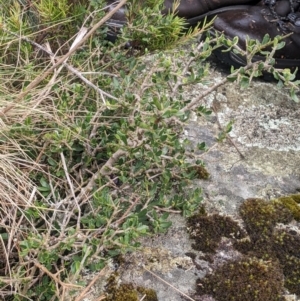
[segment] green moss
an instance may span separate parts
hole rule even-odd
[[[271,226],[266,233],[270,236],[263,235],[263,231],[267,228],[256,229],[258,236],[259,236],[259,230],[262,231],[260,238],[255,236],[256,241],[252,239],[248,240],[236,241],[234,243],[234,247],[241,252],[249,256],[254,256],[275,262],[279,261],[282,268],[285,280],[284,286],[293,294],[300,294],[300,237],[296,231],[281,229],[274,230],[275,223],[264,223],[260,222],[260,224]],[[275,209],[283,209],[278,204],[277,200],[272,203],[275,205]],[[256,211],[254,210],[250,215],[251,218],[255,219]],[[273,221],[277,221],[272,214],[268,218],[274,218]],[[244,215],[244,219],[249,219],[249,217]],[[259,219],[261,215],[258,213],[257,218]],[[282,221],[281,219],[277,219],[278,221]]]
[[[134,288],[132,284],[122,284],[117,288],[115,289],[111,297],[106,298],[107,300],[116,301],[138,301],[138,293]]]
[[[201,295],[206,294],[212,295],[217,301],[275,301],[284,300],[281,296],[283,292],[283,276],[279,264],[268,261],[264,261],[260,259],[249,257],[226,263],[218,268],[211,274],[198,281],[198,291]]]
[[[240,207],[239,212],[244,221],[246,230],[250,237],[253,242],[262,239],[270,237],[277,222],[287,223],[292,220],[292,216],[289,210],[283,206],[279,204],[273,202],[269,202],[262,199],[247,199]]]
[[[201,205],[198,210],[198,214],[200,215],[207,216],[207,213],[204,205]]]
[[[196,177],[199,179],[207,179],[211,176],[210,175],[206,168],[202,165],[194,165],[196,166],[191,166],[188,171],[191,172],[195,173]]]
[[[201,179],[208,179],[210,176],[209,172],[207,170],[204,166],[198,165],[196,168],[196,173],[198,178]]]
[[[113,274],[108,278],[106,286],[106,295],[107,295],[105,300],[110,301],[138,301],[142,299],[142,297],[144,301],[158,301],[156,293],[154,290],[146,288],[141,286],[135,287],[133,284],[129,283],[122,284],[118,285],[117,282],[117,274]]]
[[[298,209],[300,214],[299,206],[295,200],[299,201],[298,195],[292,195],[294,196],[282,197],[271,202],[256,199],[248,200],[242,205],[240,211],[248,232],[251,239],[248,243],[235,242],[235,247],[244,254],[251,255],[266,259],[272,262],[279,261],[282,268],[285,279],[285,286],[291,293],[300,294],[300,236],[294,231],[282,229],[274,231],[274,227],[278,222],[287,223],[291,221],[293,217],[297,219]]]
[[[300,258],[295,256],[291,256],[287,254],[285,255],[286,259],[281,261],[285,278],[285,281],[284,286],[288,289],[290,293],[295,294],[299,296],[300,294]]]
[[[296,203],[300,204],[300,194],[293,194],[288,196],[293,199]]]
[[[281,258],[282,254],[288,254],[294,256],[296,256],[300,258],[300,237],[296,231],[284,229],[279,229],[274,232],[273,239],[272,238],[274,250],[276,251],[277,257]]]
[[[260,259],[267,260],[272,260],[276,259],[276,256],[271,243],[272,239],[271,237],[269,238],[265,238],[259,239],[253,242],[252,240],[248,240],[234,241],[233,245],[235,249],[242,253],[243,254],[249,256],[254,256]]]
[[[142,287],[137,287],[137,291],[141,294],[144,301],[158,301],[157,295],[155,291],[153,289],[149,289]]]
[[[281,204],[288,209],[292,213],[293,217],[296,221],[300,221],[300,206],[297,204],[300,204],[300,195],[289,195],[291,196],[283,197],[279,198],[273,201],[275,204],[277,203]]]
[[[283,300],[281,296],[284,285],[290,293],[300,295],[300,236],[298,232],[287,228],[274,228],[279,223],[287,224],[294,219],[296,210],[291,210],[291,204],[297,208],[300,201],[300,195],[293,195],[270,201],[266,201],[262,199],[248,199],[241,206],[239,210],[249,237],[247,237],[234,221],[227,217],[216,215],[207,215],[199,214],[190,218],[188,222],[191,238],[195,239],[195,249],[207,252],[206,256],[212,256],[218,246],[222,236],[233,237],[233,247],[243,254],[242,258],[236,261],[227,263],[219,267],[212,273],[199,281],[198,293],[211,295],[220,301],[236,301],[268,300],[272,301]]]
[[[187,223],[190,235],[191,238],[195,240],[193,247],[194,249],[205,252],[210,252],[214,253],[219,244],[222,237],[234,238],[241,238],[245,236],[245,232],[241,229],[237,222],[226,216],[222,216],[218,214],[208,215],[204,215],[200,213],[189,218]]]
[[[295,294],[300,295],[300,237],[295,231],[282,229],[275,231],[272,242],[273,242],[273,247],[277,257],[280,261],[283,271],[285,278],[285,286],[291,293]]]

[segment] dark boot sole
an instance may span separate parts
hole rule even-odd
[[[212,19],[217,15],[221,13],[229,11],[233,11],[242,9],[246,9],[252,6],[253,5],[233,5],[229,6],[216,9],[204,14],[198,16],[193,18],[187,19],[187,23],[192,26],[195,25],[196,25],[200,22],[202,22],[205,18],[208,19]],[[256,0],[255,2],[257,2]]]

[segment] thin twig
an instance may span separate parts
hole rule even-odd
[[[181,109],[180,112],[185,112],[193,109],[195,109],[193,108],[200,104],[198,103],[203,100],[204,96],[205,97],[214,91],[221,86],[228,82],[228,78],[239,74],[240,70],[238,69],[230,75],[226,77],[222,80],[220,82],[216,83],[208,89],[206,90],[202,93],[195,99],[192,101],[186,106]],[[244,69],[245,71],[251,69],[257,63],[255,62],[252,63],[244,67]]]
[[[166,208],[163,208],[158,206],[154,206],[152,207],[159,211],[171,213],[173,213],[178,214],[183,212],[180,210],[174,210]]]
[[[109,175],[114,168],[113,166],[120,157],[127,154],[127,152],[120,149],[116,151],[108,160],[101,168],[100,171],[99,169],[99,174],[104,175]],[[97,177],[97,179],[99,175],[97,175],[98,173],[96,173]]]
[[[166,281],[151,271],[144,266],[143,265],[144,270],[145,270],[157,278],[165,284],[169,286],[183,296],[188,299],[192,301],[196,301],[195,300],[184,293],[175,287],[171,284]]]
[[[103,176],[108,176],[111,172],[113,170],[113,166],[120,157],[125,155],[128,153],[125,151],[121,150],[117,150],[108,160],[91,178],[85,187],[81,188],[81,191],[77,197],[77,200],[79,204],[81,200],[85,198],[90,198],[91,196],[88,197],[88,193],[92,191],[98,178],[102,175]],[[63,204],[69,204],[70,202],[70,198],[73,198],[73,195],[69,196],[68,196],[56,204],[55,205],[56,208],[58,208]],[[105,184],[105,185],[100,188],[104,188],[107,184]]]
[[[122,217],[118,219],[114,225],[116,227],[118,227],[124,219],[126,219],[132,210],[138,203],[140,200],[139,196],[138,198],[137,196],[136,198],[128,208],[122,216]]]
[[[77,230],[81,229],[80,228],[81,210],[81,209],[78,203],[75,193],[74,188],[69,175],[65,160],[65,158],[62,152],[60,153],[63,166],[64,171],[73,197],[73,199],[76,205],[78,211],[77,224]]]
[[[218,113],[218,112],[214,104],[212,104],[212,108],[215,114],[218,125],[221,131],[222,130],[225,134],[226,140],[227,138],[234,147],[239,154],[242,159],[245,159],[245,155],[243,155],[243,154],[239,149],[235,143],[230,136],[226,133],[225,132],[219,120]]]
[[[12,278],[11,267],[10,269],[9,258],[9,253],[7,252],[10,252],[6,249],[5,244],[1,235],[0,234],[1,247],[0,245],[1,253],[2,257],[5,257],[5,260],[7,264],[6,264],[5,270],[5,274],[7,274],[7,270],[6,269],[8,269],[9,278],[11,279]],[[3,258],[2,261],[4,261]]]
[[[106,272],[106,268],[105,268],[101,270],[99,274],[94,277],[93,279],[85,288],[80,294],[74,301],[81,301],[83,299],[90,289],[100,277],[104,275],[104,272]],[[98,300],[102,300],[106,297],[102,296]]]
[[[188,61],[183,70],[182,74],[185,75],[190,67],[191,63],[196,60],[196,57],[191,57]],[[176,86],[172,87],[172,96],[174,97],[176,92],[177,92],[178,87],[182,84],[182,80],[178,80],[175,85]],[[204,43],[202,42],[200,42],[196,49],[199,53],[201,49],[202,48]]]
[[[36,260],[32,260],[32,261],[36,267],[46,274],[57,283],[63,287],[76,288],[82,288],[82,286],[69,283],[65,283],[59,279],[56,275],[50,272],[46,267],[41,264]]]

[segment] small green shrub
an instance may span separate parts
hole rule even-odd
[[[204,97],[229,80],[252,79],[255,63],[240,70],[234,70],[232,76],[210,86],[195,100],[186,99],[182,92],[183,86],[201,82],[206,83],[209,70],[207,59],[215,49],[228,42],[223,36],[213,38],[207,37],[199,43],[195,39],[209,28],[209,23],[184,34],[185,21],[171,14],[164,16],[160,13],[162,1],[152,1],[152,6],[140,8],[141,19],[135,17],[114,45],[104,39],[108,28],[99,21],[105,14],[103,1],[31,1],[29,7],[27,2],[9,0],[1,6],[0,47],[0,115],[1,121],[0,148],[0,190],[1,194],[0,219],[0,232],[6,256],[0,263],[0,292],[16,300],[61,300],[68,293],[73,298],[86,284],[81,274],[84,269],[100,271],[110,258],[138,247],[140,236],[167,231],[171,224],[168,218],[169,212],[176,210],[188,218],[198,209],[202,201],[201,189],[193,187],[193,180],[209,176],[196,150],[206,150],[205,143],[200,142],[196,149],[187,150],[191,143],[181,135],[193,109],[198,115],[210,115],[210,110],[201,104]],[[84,31],[91,29],[74,48],[74,54],[62,58],[70,49],[76,35]],[[184,46],[175,51],[167,50],[188,41],[189,53],[188,58]],[[133,37],[138,43],[138,48],[123,48]],[[222,135],[223,140],[231,128],[231,122]],[[129,7],[137,4],[133,0]]]

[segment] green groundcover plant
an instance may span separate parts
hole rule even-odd
[[[207,22],[188,30],[184,20],[172,14],[164,16],[160,13],[163,4],[161,0],[131,1],[128,5],[128,25],[121,31],[115,45],[106,40],[107,28],[104,22],[107,18],[104,1],[62,0],[9,0],[1,2],[0,25],[0,190],[1,194],[0,213],[0,296],[6,300],[82,300],[78,296],[87,284],[82,276],[84,271],[100,271],[110,258],[139,246],[138,237],[166,231],[171,224],[167,217],[171,211],[189,216],[196,211],[202,200],[201,189],[192,185],[194,179],[208,176],[197,150],[206,151],[205,143],[200,141],[196,150],[192,149],[189,141],[180,136],[192,110],[199,115],[210,115],[210,110],[203,106],[201,99],[228,81],[238,81],[245,87],[265,70],[273,73],[280,84],[290,86],[294,99],[298,82],[292,81],[296,75],[287,70],[275,70],[272,66],[274,51],[265,51],[266,62],[249,63],[243,68],[236,70],[217,84],[208,82],[209,65],[207,61],[213,50],[225,46],[243,52],[236,46],[237,41],[230,41],[221,36],[205,35],[211,24]],[[198,82],[207,83],[207,88],[194,101],[183,96],[183,87]],[[250,42],[248,52],[249,57],[271,45],[275,49],[283,46],[279,37],[272,41],[267,38],[262,43]],[[219,136],[224,139],[232,127],[230,123]]]

